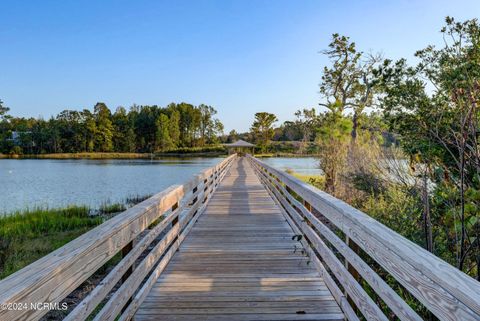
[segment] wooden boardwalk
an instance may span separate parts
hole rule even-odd
[[[300,243],[292,239],[294,232],[287,222],[280,208],[260,182],[249,162],[244,158],[238,158],[234,162],[206,208],[181,246],[155,284],[135,315],[135,321],[158,320],[343,320],[344,316],[335,300],[317,271],[302,252]]]
[[[480,320],[480,283],[352,206],[251,156],[241,157],[233,154],[181,184],[173,185],[110,219],[44,257],[0,281],[0,321],[38,321],[50,311],[44,308],[23,308],[32,304],[56,304],[63,301],[117,255],[123,256],[101,281],[69,312],[63,321],[111,321],[194,320],[321,320],[423,321],[427,311],[416,312],[409,304],[413,297],[441,321]],[[390,287],[388,280],[396,280],[401,287]],[[329,221],[328,226],[318,215]],[[339,237],[337,231],[341,231],[345,237]]]

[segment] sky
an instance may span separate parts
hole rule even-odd
[[[319,52],[327,48],[333,32],[349,36],[363,52],[380,52],[387,58],[396,59],[404,57],[412,61],[414,52],[431,44],[439,44],[442,40],[439,32],[447,15],[463,20],[480,17],[480,0],[447,1],[443,0],[354,1],[260,0],[134,1],[0,0],[0,99],[11,109],[10,114],[16,116],[49,118],[65,109],[93,108],[96,102],[105,102],[113,111],[119,106],[129,107],[134,104],[164,106],[171,102],[187,102],[197,105],[202,103],[214,106],[227,132],[234,129],[240,132],[248,131],[256,112],[264,111],[276,114],[280,123],[293,118],[296,109],[317,107],[321,99],[318,88],[323,68],[329,61]]]

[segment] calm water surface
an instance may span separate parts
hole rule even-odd
[[[317,159],[311,157],[291,158],[273,157],[271,158],[261,158],[262,161],[276,168],[281,170],[285,170],[290,169],[301,174],[320,175],[321,171],[318,165],[319,163]]]
[[[74,204],[79,205],[85,205],[96,208],[105,203],[121,202],[130,196],[154,194],[174,184],[179,184],[191,179],[193,175],[219,162],[222,158],[185,158],[179,159],[170,158],[154,160],[35,160],[28,159],[22,160],[6,159],[0,160],[0,214],[28,208],[43,207],[60,207]],[[263,160],[282,170],[289,168],[302,173],[311,173],[315,172],[316,161],[312,158],[269,158]]]

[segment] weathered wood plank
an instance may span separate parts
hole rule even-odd
[[[317,218],[300,202],[287,192],[285,188],[279,184],[276,180],[269,178],[263,173],[261,173],[266,179],[272,188],[276,189],[286,195],[282,199],[284,206],[289,209],[289,213],[295,220],[300,229],[302,229],[302,233],[308,237],[313,241],[318,238],[310,225],[315,227],[321,235],[327,239],[357,270],[396,315],[402,320],[422,320],[422,318],[390,288],[386,282],[382,279],[354,252],[349,247],[349,246],[338,237]],[[322,250],[331,252],[327,246],[322,246]],[[298,209],[302,213],[303,217],[297,211]],[[290,204],[285,203],[287,199]],[[362,298],[366,294],[361,294]],[[337,271],[337,267],[333,270]],[[312,240],[312,233],[314,235]],[[292,207],[293,205],[297,210]]]
[[[279,321],[285,320],[286,321],[302,320],[323,321],[334,321],[343,320],[343,314],[339,313],[306,314],[297,313],[289,314],[284,313],[282,314],[259,314],[255,315],[249,314],[231,314],[201,315],[190,314],[162,315],[160,320],[177,321],[184,321],[188,320],[193,321],[197,320],[202,321],[243,321],[247,320],[254,321],[260,320],[265,321],[270,321],[274,320]],[[135,317],[135,321],[158,321],[160,316],[153,314],[155,315],[138,315]]]
[[[360,211],[337,199],[309,185],[254,158],[249,158],[252,162],[265,169],[276,177],[334,224],[393,276],[421,302],[441,320],[473,320],[480,319],[480,284],[462,272],[386,227]]]
[[[196,320],[221,319],[262,320],[282,319],[295,320],[306,320],[315,315],[315,320],[341,320],[345,317],[320,275],[310,263],[306,255],[300,253],[301,243],[292,239],[293,232],[282,211],[261,183],[246,159],[240,159],[233,164],[207,206],[204,213],[194,225],[190,234],[152,288],[135,315],[135,320],[146,320],[150,317],[165,319]]]

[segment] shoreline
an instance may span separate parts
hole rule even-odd
[[[5,154],[0,154],[0,159],[108,159],[151,159],[169,157],[215,157],[225,155],[227,153],[213,152],[183,153],[114,153],[94,152],[96,153],[69,153],[47,154],[27,154],[19,155],[15,154],[11,155]]]
[[[114,152],[72,153],[32,154],[24,154],[20,155],[16,154],[0,154],[0,159],[98,159],[103,159],[107,160],[112,159],[153,159],[173,157],[179,158],[186,157],[212,157],[227,156],[226,152],[211,151],[213,152],[197,152],[185,153],[177,152],[155,153],[118,153]],[[282,153],[265,153],[263,154],[256,154],[255,157],[262,158],[272,158],[276,157],[295,158],[316,157],[316,154],[304,154]]]

